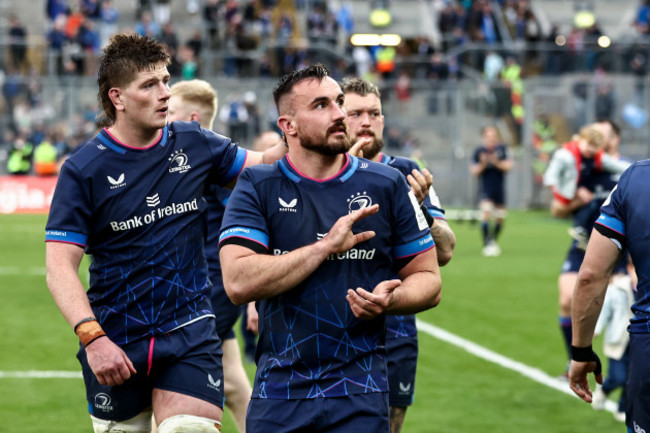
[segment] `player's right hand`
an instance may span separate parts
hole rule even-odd
[[[352,226],[358,221],[371,215],[377,213],[380,205],[376,204],[371,206],[359,209],[339,218],[326,235],[320,242],[327,242],[329,254],[333,254],[347,251],[359,243],[369,240],[375,236],[375,231],[367,231],[355,234],[352,231]]]
[[[122,384],[132,376],[136,371],[131,361],[123,350],[115,344],[107,337],[101,337],[91,343],[85,348],[88,362],[89,365],[101,385],[115,386]]]

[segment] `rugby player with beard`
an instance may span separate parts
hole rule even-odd
[[[384,145],[383,138],[384,120],[379,90],[373,83],[357,78],[343,80],[342,87],[345,97],[344,107],[347,113],[347,122],[352,140],[356,145],[365,140],[365,144],[360,146],[365,158],[391,166],[406,176],[416,196],[421,197],[420,203],[424,213],[430,215],[429,221],[431,233],[436,245],[438,265],[443,266],[448,263],[452,256],[455,243],[455,235],[446,220],[437,195],[431,184],[433,176],[425,169],[421,174],[416,163],[408,158],[389,156],[382,152]],[[407,409],[413,402],[418,349],[417,332],[414,315],[388,315],[386,321],[386,344],[388,352],[388,373],[391,433],[401,432]]]
[[[225,289],[233,302],[239,304],[256,300],[259,313],[259,338],[257,371],[247,418],[246,432],[344,432],[355,431],[390,432],[385,340],[385,314],[412,314],[435,306],[440,301],[441,285],[435,246],[425,218],[403,175],[389,167],[349,155],[350,141],[345,120],[344,95],[339,85],[322,65],[315,65],[283,76],[273,92],[279,114],[278,125],[282,130],[289,150],[285,158],[262,170],[244,170],[226,208],[220,240],[220,253]]]

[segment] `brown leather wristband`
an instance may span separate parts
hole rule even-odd
[[[103,336],[107,336],[103,330],[97,321],[98,320],[90,320],[78,324],[75,328],[75,332],[84,347],[87,347],[90,343]]]

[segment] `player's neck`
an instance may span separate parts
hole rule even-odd
[[[116,121],[113,125],[108,128],[108,130],[115,139],[122,143],[131,147],[140,148],[144,148],[149,147],[155,143],[160,139],[160,129],[144,129],[135,127],[128,125],[124,122],[120,122]]]
[[[347,160],[345,154],[341,154],[330,156],[320,154],[316,152],[310,151],[301,148],[297,150],[290,149],[288,156],[292,165],[302,174],[307,177],[318,180],[328,179],[334,177],[341,169]]]

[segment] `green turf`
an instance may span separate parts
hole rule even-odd
[[[500,257],[486,258],[481,255],[479,227],[471,224],[451,222],[458,239],[455,255],[450,264],[443,269],[443,300],[437,308],[420,314],[419,318],[512,359],[544,371],[553,376],[562,373],[566,357],[557,324],[557,276],[569,241],[566,222],[551,219],[545,212],[510,212],[500,243],[503,252]],[[614,420],[609,412],[594,412],[589,405],[573,397],[535,382],[515,372],[482,360],[456,347],[421,333],[415,404],[408,410],[404,433],[462,433],[487,432],[491,433],[562,432],[580,433],[625,431],[624,426]],[[45,216],[0,216],[0,371],[49,370],[78,371],[76,338],[59,313],[45,285],[43,229]],[[87,414],[82,381],[78,379],[20,379],[0,378],[0,432],[90,432],[91,428]],[[230,416],[225,415],[223,432],[235,432]],[[252,376],[253,368],[248,364],[247,370]]]

